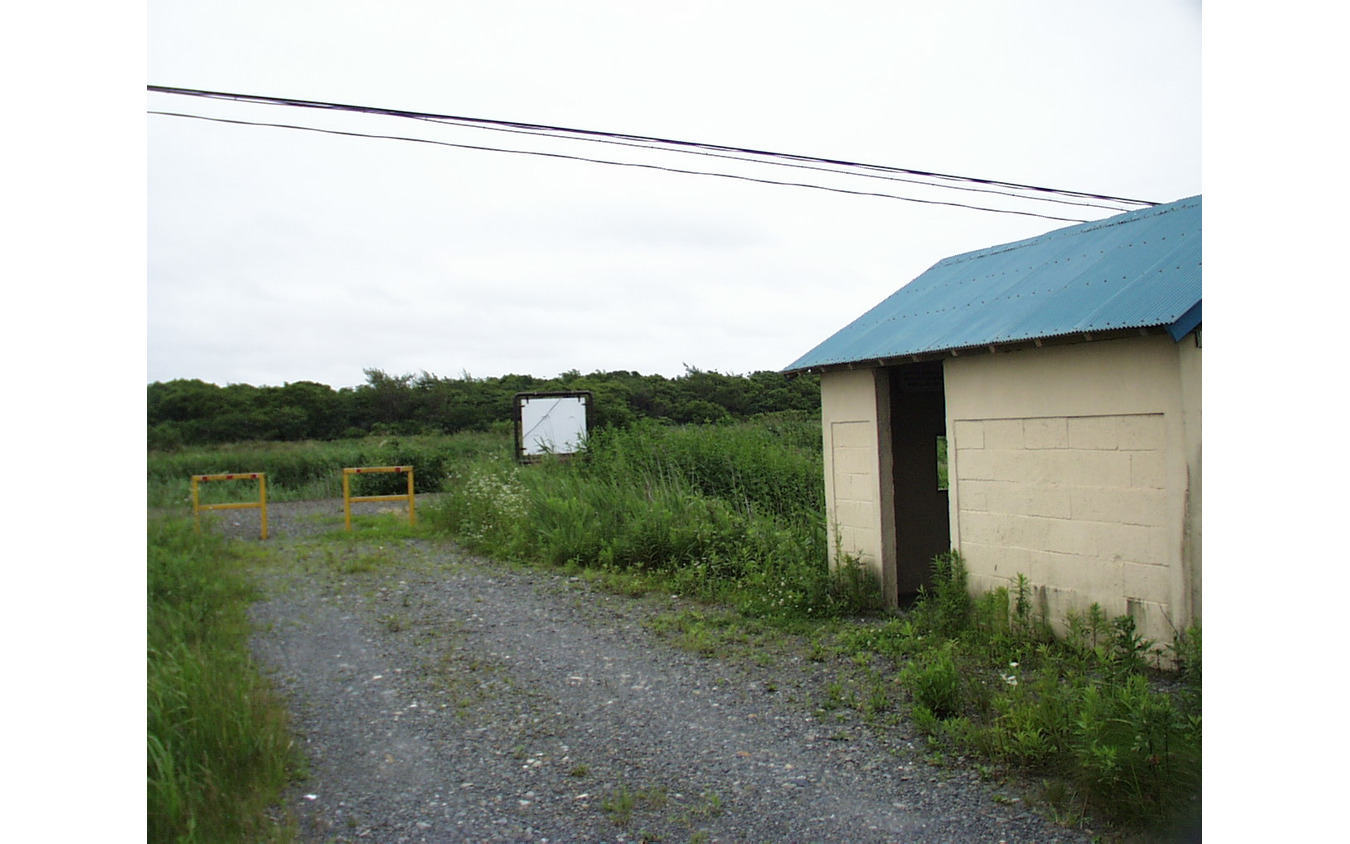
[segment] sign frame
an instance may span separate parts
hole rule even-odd
[[[549,457],[570,458],[580,450],[591,431],[593,393],[588,390],[573,391],[527,392],[516,393],[513,399],[515,437],[514,448],[517,461],[521,463],[536,463]]]

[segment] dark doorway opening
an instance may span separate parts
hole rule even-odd
[[[903,604],[930,581],[932,558],[950,550],[950,529],[946,480],[945,401],[942,362],[935,361],[896,367],[890,370],[890,429],[893,470],[896,544],[895,548],[897,601]]]

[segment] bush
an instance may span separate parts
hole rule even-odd
[[[901,674],[902,681],[913,697],[915,705],[921,707],[937,719],[945,720],[962,714],[964,707],[961,679],[953,654],[953,648],[950,645],[914,663]]]

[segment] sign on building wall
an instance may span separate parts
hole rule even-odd
[[[587,436],[589,413],[592,395],[589,391],[569,392],[519,393],[515,397],[516,456],[520,462],[532,462],[542,459],[547,455],[570,455],[580,450]]]

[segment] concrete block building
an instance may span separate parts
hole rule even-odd
[[[1142,635],[1165,643],[1201,614],[1201,196],[947,258],[785,368],[787,374],[814,372],[821,376],[826,495],[832,548],[857,557],[877,575],[893,605],[921,588],[934,555],[955,548],[966,560],[973,590],[1012,585],[1023,574],[1052,622],[1098,602],[1109,615],[1132,615]]]

